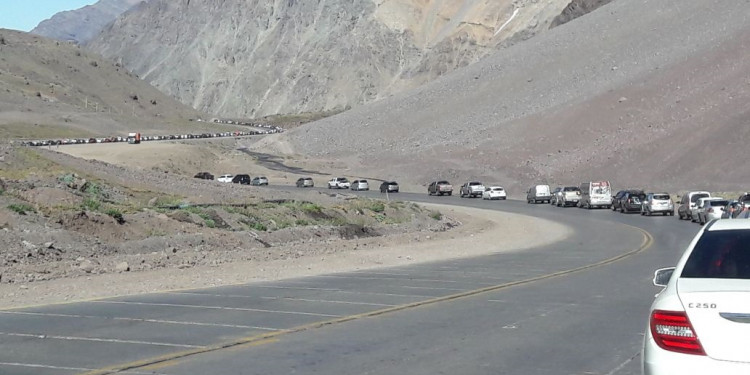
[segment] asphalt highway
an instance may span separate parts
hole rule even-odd
[[[650,284],[654,269],[673,265],[700,227],[673,217],[646,217],[609,211],[553,207],[547,204],[531,205],[518,201],[490,201],[400,193],[390,195],[391,199],[480,207],[546,218],[572,227],[575,234],[560,242],[535,249],[463,259],[262,283],[123,297],[76,303],[0,311],[0,374],[264,374],[589,374],[618,375],[639,374],[639,352],[649,306],[658,290]],[[363,196],[382,197],[378,192],[356,192]]]

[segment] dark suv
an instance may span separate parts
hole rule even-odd
[[[234,183],[246,185],[250,185],[251,181],[251,179],[249,175],[245,174],[238,174],[233,177],[233,178],[231,182]]]
[[[619,209],[621,213],[632,212],[640,212],[642,208],[642,203],[647,195],[641,190],[628,190],[621,198],[619,204]]]
[[[214,175],[208,172],[199,172],[193,177],[195,178],[209,180],[214,180]]]

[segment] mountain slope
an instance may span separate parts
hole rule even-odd
[[[299,153],[359,166],[370,175],[422,183],[441,176],[458,182],[471,178],[501,183],[518,191],[539,180],[555,184],[576,184],[589,179],[610,178],[617,188],[642,185],[656,189],[700,187],[722,189],[741,189],[748,183],[742,174],[732,173],[732,161],[750,137],[750,112],[746,104],[750,97],[750,1],[728,2],[695,0],[616,1],[597,11],[512,47],[415,90],[311,124],[265,142],[265,147],[272,150],[279,143]]]
[[[93,50],[117,61],[161,90],[200,110],[240,117],[257,117],[265,115],[339,110],[375,101],[406,89],[416,87],[450,71],[474,63],[506,43],[527,38],[549,27],[551,20],[562,12],[571,0],[370,0],[356,1],[334,0],[307,1],[269,0],[194,0],[188,1],[154,0],[117,20],[112,26],[87,46]]]
[[[56,14],[49,19],[43,21],[32,30],[31,33],[53,39],[64,41],[74,41],[81,44],[85,44],[96,36],[109,24],[119,16],[145,0],[101,0],[96,3],[74,10],[61,12]]]
[[[160,92],[119,66],[70,43],[58,42],[26,33],[0,29],[0,138],[13,137],[46,137],[84,135],[97,135],[106,136],[126,133],[134,128],[145,130],[157,130],[185,126],[189,119],[198,116],[197,112]]]

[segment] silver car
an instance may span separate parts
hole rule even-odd
[[[350,190],[355,191],[368,191],[369,189],[369,185],[368,181],[363,179],[364,180],[356,180],[352,182],[350,186]]]
[[[709,199],[705,200],[702,208],[698,213],[698,217],[697,222],[702,225],[712,220],[717,219],[721,219],[723,215],[725,207],[730,204],[728,200],[716,199]]]
[[[672,216],[674,215],[674,205],[669,194],[667,193],[648,193],[642,203],[641,210],[641,215],[646,215],[650,216],[656,213]]]

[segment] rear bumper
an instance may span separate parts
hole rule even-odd
[[[670,375],[674,374],[687,375],[701,375],[712,374],[733,375],[750,374],[750,363],[745,363],[722,361],[716,360],[706,356],[701,356],[684,354],[666,351],[660,348],[654,343],[649,334],[645,339],[644,347],[642,355],[642,375]]]

